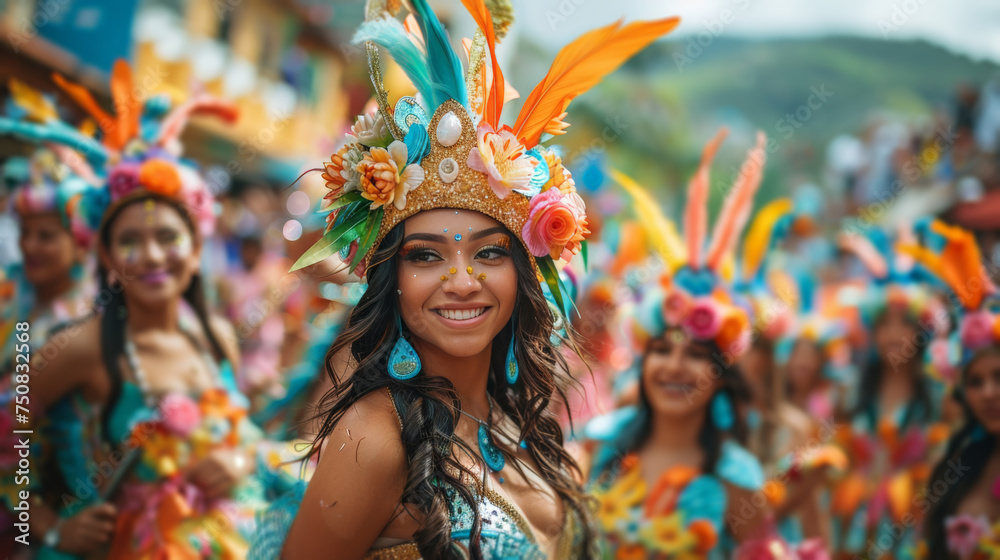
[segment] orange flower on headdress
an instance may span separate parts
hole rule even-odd
[[[181,178],[174,164],[162,159],[151,159],[146,161],[140,166],[139,173],[139,185],[151,192],[172,197],[177,195],[181,188]]]
[[[356,168],[360,175],[360,192],[365,199],[372,201],[371,209],[374,210],[386,204],[393,203],[397,210],[404,210],[407,193],[420,186],[424,179],[424,171],[419,164],[406,164],[408,153],[405,143],[394,140],[387,148],[374,147],[364,154],[363,158]]]

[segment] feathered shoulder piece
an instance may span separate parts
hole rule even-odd
[[[557,265],[584,250],[588,232],[585,204],[577,192],[571,175],[555,152],[540,145],[545,137],[563,134],[568,125],[563,121],[568,104],[653,41],[672,30],[680,21],[676,18],[626,24],[618,22],[585,34],[561,50],[544,79],[531,91],[512,125],[501,124],[503,104],[517,94],[505,80],[494,50],[511,22],[509,1],[462,0],[479,27],[474,39],[465,43],[470,61],[466,72],[441,23],[424,0],[412,0],[412,12],[404,18],[386,9],[399,3],[369,1],[365,20],[354,37],[366,46],[378,110],[358,118],[344,146],[325,164],[327,233],[295,263],[293,270],[309,266],[340,251],[358,277],[363,277],[372,254],[387,233],[410,216],[426,210],[448,208],[478,211],[495,219],[517,236],[558,300],[562,301]],[[417,97],[403,97],[391,106],[382,84],[379,47],[401,67],[416,90]]]

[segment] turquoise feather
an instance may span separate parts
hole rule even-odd
[[[434,90],[428,57],[411,40],[402,24],[395,19],[384,18],[363,23],[356,33],[353,39],[353,43],[362,43],[370,41],[386,49],[395,62],[399,64],[421,96],[430,103],[434,100]]]
[[[461,63],[451,44],[444,28],[425,0],[412,0],[414,14],[420,23],[425,40],[428,64],[433,91],[433,95],[427,98],[427,102],[431,104],[431,112],[448,99],[453,99],[466,107],[468,103],[464,75]]]
[[[96,168],[100,168],[107,159],[108,155],[103,146],[96,141],[81,134],[70,126],[56,122],[41,124],[4,118],[0,118],[0,135],[11,135],[33,143],[51,142],[67,146],[83,153],[89,163]]]

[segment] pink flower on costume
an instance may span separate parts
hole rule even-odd
[[[164,425],[171,431],[182,437],[190,435],[199,425],[201,421],[201,414],[198,404],[182,393],[170,393],[162,401],[160,407]]]
[[[524,148],[508,126],[504,126],[498,131],[484,121],[477,126],[477,146],[470,150],[467,164],[472,169],[486,174],[491,188],[502,201],[513,191],[528,191],[537,161],[524,155]]]
[[[990,313],[983,311],[977,311],[967,315],[961,320],[960,329],[960,337],[963,347],[974,350],[988,346],[993,343],[993,324],[994,318]]]
[[[663,308],[664,318],[667,325],[675,327],[680,326],[685,317],[692,305],[692,301],[690,297],[683,292],[678,290],[672,290],[664,300]]]
[[[566,197],[557,189],[551,189],[530,199],[529,216],[522,230],[522,236],[531,254],[536,257],[550,256],[554,259],[558,259],[567,245],[574,237],[578,228],[576,211],[574,207],[567,203]]]
[[[817,538],[813,538],[804,541],[793,548],[796,560],[830,560],[830,555],[823,543],[822,539]]]
[[[683,327],[692,338],[703,341],[709,341],[713,340],[720,330],[722,322],[721,315],[716,303],[710,298],[705,297],[696,299],[690,309],[682,324]]]
[[[981,538],[990,531],[989,523],[984,516],[975,517],[966,514],[948,518],[945,522],[947,538],[947,549],[956,554],[963,560],[969,558],[976,549]]]
[[[931,364],[943,380],[950,382],[954,380],[956,372],[956,367],[952,360],[951,343],[948,339],[938,338],[931,342],[928,350]]]
[[[110,192],[114,201],[126,195],[137,187],[139,183],[139,165],[135,163],[130,163],[126,162],[118,165],[111,170],[108,177],[108,183]]]

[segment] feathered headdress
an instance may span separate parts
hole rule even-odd
[[[929,239],[924,247],[912,242],[897,244],[898,251],[915,259],[947,286],[960,312],[957,335],[963,353],[960,362],[967,360],[978,350],[993,345],[1000,344],[1000,315],[990,297],[998,292],[988,275],[981,258],[980,251],[973,233],[958,227],[949,226],[939,221],[935,221],[929,225],[929,232],[938,239]],[[942,360],[946,350],[940,350]]]
[[[508,9],[491,13],[483,0],[462,0],[480,29],[468,45],[469,67],[466,73],[440,22],[424,0],[411,1],[413,11],[402,24],[383,2],[369,1],[365,22],[355,34],[355,41],[366,45],[378,111],[358,118],[346,143],[326,164],[328,232],[295,263],[293,270],[308,266],[341,251],[354,273],[363,277],[372,254],[387,233],[410,216],[429,209],[450,208],[478,211],[497,220],[518,237],[562,308],[562,294],[556,261],[569,259],[586,248],[587,225],[585,204],[557,154],[540,146],[543,136],[564,134],[566,109],[571,100],[586,91],[640,50],[676,27],[678,18],[622,25],[621,21],[585,34],[561,50],[545,78],[530,93],[512,126],[501,125],[502,107],[514,95],[497,61],[495,47],[510,22]],[[418,92],[417,98],[403,97],[392,107],[382,85],[378,46],[382,48],[398,63]]]
[[[930,334],[939,334],[948,329],[947,314],[928,286],[936,281],[921,264],[906,252],[897,250],[897,246],[915,244],[918,236],[927,236],[928,224],[921,222],[913,226],[901,226],[893,233],[876,228],[861,231],[849,223],[837,239],[839,247],[855,256],[863,265],[872,280],[862,288],[846,287],[839,296],[841,304],[858,308],[862,320],[870,330],[877,319],[890,306],[904,309]]]
[[[215,220],[212,194],[196,166],[189,160],[182,159],[179,138],[189,117],[195,114],[211,114],[230,122],[235,121],[237,114],[233,106],[206,95],[198,95],[171,110],[166,96],[156,96],[146,100],[135,97],[131,69],[125,61],[119,59],[113,67],[110,85],[114,109],[113,115],[105,112],[85,88],[69,82],[56,73],[52,79],[95,120],[100,130],[101,143],[91,140],[79,145],[65,144],[86,154],[87,162],[76,158],[79,168],[74,170],[98,187],[84,192],[80,202],[80,212],[91,228],[97,229],[112,210],[127,202],[151,193],[172,198],[181,203],[196,222],[202,235],[208,235],[213,229]]]
[[[681,327],[695,340],[713,342],[730,359],[735,359],[748,348],[751,334],[750,307],[733,288],[730,265],[740,236],[751,214],[753,199],[762,179],[765,156],[763,133],[758,133],[755,147],[751,149],[740,173],[725,199],[710,240],[706,243],[708,231],[707,205],[709,192],[709,166],[726,133],[724,128],[706,145],[698,168],[689,184],[684,227],[684,240],[680,238],[672,222],[664,216],[658,206],[634,181],[618,171],[613,171],[612,176],[635,200],[638,217],[652,243],[664,260],[666,269],[659,286],[649,289],[635,309],[635,321],[646,336],[658,336],[668,327]],[[757,231],[748,248],[748,254],[755,255],[760,251],[759,245],[770,245],[769,236]]]

